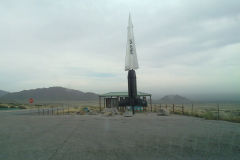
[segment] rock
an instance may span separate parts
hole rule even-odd
[[[92,111],[88,112],[88,115],[97,115],[97,112],[95,111]]]
[[[77,114],[84,115],[85,115],[85,112],[84,111],[80,111],[78,112],[77,113]]]
[[[159,116],[169,116],[170,114],[168,110],[166,109],[159,109],[158,113],[156,114]]]
[[[104,108],[103,112],[105,115],[106,111],[107,113],[110,112],[113,114],[111,115],[116,115],[120,113],[118,112],[117,108]]]
[[[113,115],[112,112],[104,112],[104,115],[107,116],[112,116]]]

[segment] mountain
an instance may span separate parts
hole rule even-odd
[[[39,102],[43,102],[70,101],[92,100],[97,100],[98,96],[98,95],[94,93],[88,92],[85,93],[77,90],[69,89],[61,87],[52,87],[48,88],[41,88],[28,90],[24,90],[19,92],[9,93],[4,95],[0,97],[0,101],[6,102],[28,102],[29,97],[30,98],[33,98],[36,103]]]
[[[157,103],[170,104],[183,104],[190,103],[192,102],[188,99],[184,97],[177,95],[167,95],[165,96],[156,102],[159,102]]]
[[[0,97],[4,95],[9,93],[9,92],[1,90],[0,91]]]

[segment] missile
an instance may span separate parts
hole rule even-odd
[[[126,52],[125,63],[125,71],[128,71],[128,87],[129,105],[132,106],[132,109],[134,115],[134,110],[135,102],[137,98],[137,88],[136,75],[135,70],[139,68],[138,63],[136,49],[134,37],[132,19],[131,21],[131,16],[129,13],[129,17],[127,31],[128,29],[127,42]]]
[[[147,104],[146,100],[143,100],[138,97],[137,92],[137,87],[136,74],[135,70],[139,68],[138,63],[137,55],[133,31],[133,26],[131,18],[131,16],[129,13],[129,17],[127,31],[128,29],[127,40],[126,52],[125,63],[125,71],[128,71],[128,96],[127,98],[122,100],[119,102],[119,106],[131,106],[132,108],[132,112],[134,115],[134,106],[147,106]]]

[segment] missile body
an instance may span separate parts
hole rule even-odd
[[[136,75],[134,70],[129,70],[128,73],[128,90],[129,102],[130,106],[135,106],[135,104],[137,97],[137,86],[136,79]]]

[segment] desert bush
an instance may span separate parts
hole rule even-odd
[[[213,105],[204,105],[194,106],[193,111],[191,107],[186,105],[184,108],[184,114],[182,112],[181,106],[180,108],[175,106],[175,108],[174,113],[173,112],[171,107],[170,111],[171,113],[176,114],[183,115],[192,116],[202,118],[209,120],[217,120],[218,118],[218,110],[217,106],[219,106],[215,104]],[[240,108],[239,110],[240,105],[233,106],[231,103],[230,107],[225,105],[220,105],[219,108],[219,120],[222,120],[227,121],[240,123]]]
[[[104,112],[104,115],[107,116],[112,116],[114,114],[111,112]]]
[[[82,111],[78,111],[77,114],[84,115],[86,114],[86,112],[81,110]]]
[[[238,113],[227,113],[223,112],[225,113],[220,114],[220,119],[222,120],[234,122],[240,123],[240,115],[239,117]]]
[[[26,109],[28,108],[24,106],[20,106],[17,108],[22,109]]]
[[[184,111],[184,115],[191,116],[192,116],[192,112],[188,111]]]
[[[4,104],[0,104],[0,108],[8,108],[8,105]]]
[[[203,114],[203,118],[210,120],[218,119],[217,118],[217,117],[213,112],[207,111]]]
[[[170,114],[169,110],[165,109],[160,109],[157,114],[159,116],[169,116]]]

